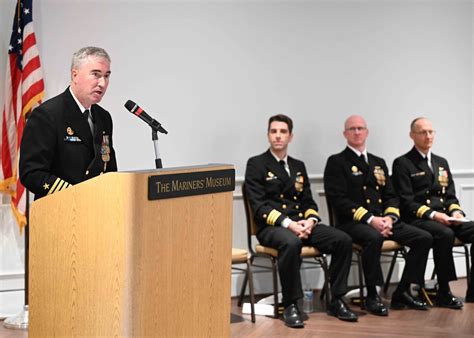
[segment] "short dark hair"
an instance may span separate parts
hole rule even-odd
[[[293,125],[292,119],[289,117],[283,114],[279,114],[272,116],[269,118],[268,125],[268,132],[270,131],[270,127],[271,123],[275,121],[279,122],[283,122],[287,124],[290,134],[292,133]]]

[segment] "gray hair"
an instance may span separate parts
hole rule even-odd
[[[89,56],[93,56],[98,58],[102,58],[106,60],[110,63],[111,61],[110,57],[107,52],[103,49],[99,47],[95,47],[90,46],[82,48],[73,54],[73,56],[71,66],[71,70],[77,68],[79,68],[83,63]]]

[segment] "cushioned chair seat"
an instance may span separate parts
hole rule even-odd
[[[242,263],[246,263],[248,258],[248,251],[243,249],[232,248],[232,264]]]
[[[382,252],[387,252],[399,250],[403,248],[400,244],[392,240],[384,240],[382,247]],[[359,245],[354,243],[353,246],[353,250],[362,251],[362,247]]]
[[[317,249],[313,247],[309,246],[304,246],[302,247],[301,256],[303,258],[311,258],[315,256],[319,256],[323,254]],[[256,247],[256,251],[257,253],[270,255],[275,258],[278,257],[278,251],[275,249],[257,244]]]

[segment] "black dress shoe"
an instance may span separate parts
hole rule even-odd
[[[388,316],[388,310],[386,306],[383,303],[381,299],[377,294],[376,296],[372,297],[366,297],[365,302],[365,308],[371,313],[375,315],[382,316]]]
[[[283,315],[283,318],[286,326],[293,328],[300,328],[304,327],[304,324],[297,306],[296,304],[291,304],[285,308]]]
[[[346,321],[355,322],[358,320],[358,316],[348,308],[347,304],[341,299],[337,299],[333,301],[332,301],[327,310],[328,314],[336,317],[341,320]]]
[[[450,308],[453,309],[460,309],[463,307],[463,303],[461,300],[454,296],[452,294],[449,290],[448,292],[438,292],[438,293],[435,300],[437,306],[442,307]]]
[[[407,292],[406,291],[400,294],[393,293],[391,303],[391,308],[396,309],[403,309],[406,307],[417,310],[428,310],[428,306],[427,303],[421,300],[414,297]]]

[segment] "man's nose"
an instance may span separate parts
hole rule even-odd
[[[104,78],[103,76],[99,78],[98,84],[100,87],[104,87],[106,82],[105,77]]]

